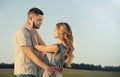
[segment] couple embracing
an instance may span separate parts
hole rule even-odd
[[[74,51],[73,42],[73,38],[72,31],[68,23],[64,22],[60,22],[56,24],[56,27],[54,31],[54,36],[57,40],[58,38],[58,43],[53,44],[49,45],[46,45],[40,36],[37,30],[35,29],[39,29],[42,23],[44,13],[38,8],[31,8],[28,12],[28,18],[26,24],[21,28],[17,30],[14,36],[14,40],[15,56],[14,73],[16,76],[17,77],[62,77],[63,66],[65,62],[66,66],[67,67],[71,67],[71,62],[74,56],[73,55],[73,49]]]

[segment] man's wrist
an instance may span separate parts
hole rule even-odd
[[[49,71],[49,68],[51,68],[47,65],[43,68],[47,71]]]

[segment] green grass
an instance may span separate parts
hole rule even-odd
[[[99,71],[95,71],[81,70],[69,69],[65,69],[65,71],[63,73],[63,77],[120,77],[120,72],[107,72]]]
[[[0,69],[0,77],[15,77],[13,74],[13,69]]]
[[[82,70],[68,69],[64,69],[63,73],[63,77],[120,77],[120,72],[110,72],[96,71],[92,71]],[[13,69],[0,69],[0,77],[15,77],[13,74]]]

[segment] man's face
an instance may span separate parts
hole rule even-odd
[[[33,22],[33,28],[35,29],[39,29],[42,23],[43,17],[43,15],[37,15],[39,16],[35,16]]]

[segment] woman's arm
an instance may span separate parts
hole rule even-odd
[[[34,48],[41,52],[45,53],[46,52],[52,52],[57,53],[57,52],[59,49],[57,45],[55,44],[51,45],[35,45]]]

